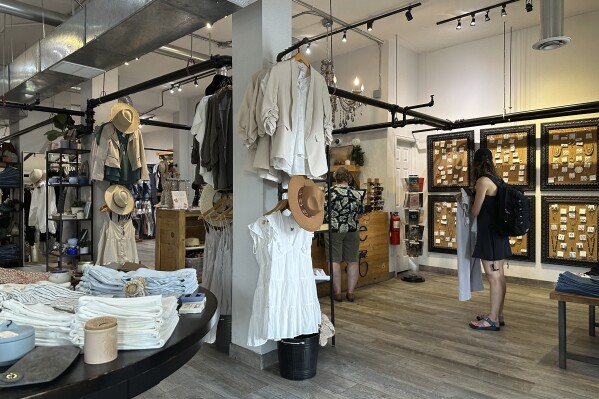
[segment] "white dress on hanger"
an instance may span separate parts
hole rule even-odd
[[[457,251],[458,269],[458,297],[459,301],[466,301],[471,299],[471,293],[484,290],[482,275],[482,270],[480,260],[472,257],[476,242],[477,228],[477,218],[470,217],[471,207],[474,201],[470,196],[468,196],[465,190],[461,189],[462,196],[458,201],[458,208],[456,218]]]
[[[254,251],[260,268],[257,287],[254,294],[253,307],[249,328],[247,345],[258,346],[263,344],[268,340],[278,340],[286,338],[293,338],[299,335],[317,333],[321,319],[321,313],[312,270],[311,247],[313,234],[301,228],[290,214],[275,213],[264,216],[249,226],[250,232],[254,242]]]

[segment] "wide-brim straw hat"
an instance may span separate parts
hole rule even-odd
[[[186,238],[185,241],[185,247],[198,247],[200,246],[200,242],[199,238]]]
[[[131,106],[127,104],[123,103],[116,103],[111,109],[111,121],[117,130],[123,133],[132,133],[139,129],[140,120],[139,113]]]
[[[31,183],[33,184],[37,184],[42,178],[44,174],[44,172],[40,169],[33,169],[29,174],[29,178]]]
[[[324,214],[324,193],[313,181],[304,176],[292,176],[289,183],[288,190],[288,199],[289,207],[294,218],[299,226],[308,231],[315,231],[319,229],[323,222]]]
[[[104,198],[107,205],[110,210],[115,213],[121,215],[125,215],[131,213],[134,207],[135,202],[133,196],[129,190],[125,187],[121,185],[111,185],[105,192]]]

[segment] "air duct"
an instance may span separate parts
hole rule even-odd
[[[11,15],[25,19],[54,26],[56,26],[64,22],[68,17],[62,14],[44,9],[36,6],[13,0],[2,0],[0,3],[0,13]]]
[[[563,35],[564,11],[564,0],[541,0],[540,5],[540,21],[541,39],[532,46],[534,50],[551,50],[559,48],[571,42],[571,38]]]

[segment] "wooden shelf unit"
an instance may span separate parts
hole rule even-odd
[[[201,216],[199,209],[187,210],[181,210],[165,209],[157,208],[156,213],[155,264],[156,270],[170,271],[185,268],[185,259],[186,255],[185,238],[198,238],[202,244],[205,242],[205,230],[204,221],[199,219]]]

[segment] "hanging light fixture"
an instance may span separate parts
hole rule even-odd
[[[501,16],[503,17],[507,16],[506,7],[506,5],[504,4],[502,4]]]
[[[342,39],[342,42],[345,42],[343,43],[347,42],[347,38],[346,31],[344,31]]]
[[[194,86],[196,87],[200,86],[198,84],[197,78],[195,78],[194,81]]]
[[[311,43],[308,43],[306,50],[306,54],[310,54],[311,52],[310,47]]]
[[[174,94],[174,85],[171,85],[170,91],[169,89],[170,94]]]
[[[368,31],[372,31],[373,29],[374,20],[372,20],[367,22],[367,29]]]
[[[177,87],[177,91],[179,92],[183,91],[182,90],[181,84],[178,84]]]
[[[408,22],[413,20],[413,16],[411,12],[411,8],[410,8],[406,11],[405,15]]]
[[[207,30],[208,29],[211,29],[212,27],[212,25],[209,21],[206,25]]]
[[[532,0],[526,0],[526,3],[525,8],[527,12],[531,12],[533,11],[533,7]]]
[[[487,10],[485,16],[485,20],[486,22],[490,21],[489,12],[489,10]]]
[[[472,16],[471,23],[470,21],[470,26],[476,26],[475,14],[470,15]]]
[[[456,30],[461,30],[462,25],[461,24],[461,19],[458,19],[457,26],[456,25]]]

